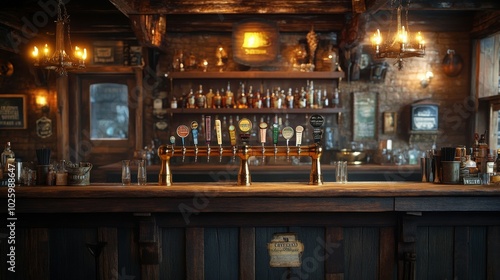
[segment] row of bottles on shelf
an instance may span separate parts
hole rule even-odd
[[[207,93],[200,84],[196,94],[192,88],[189,93],[185,93],[180,97],[173,96],[169,107],[173,109],[180,108],[188,108],[192,109],[199,108],[236,108],[240,109],[253,108],[269,108],[284,109],[307,108],[317,109],[326,108],[336,108],[340,107],[340,91],[336,86],[333,91],[329,93],[326,89],[315,89],[313,81],[307,81],[307,85],[299,90],[297,87],[294,91],[291,87],[286,93],[284,89],[277,87],[272,90],[268,89],[264,92],[262,85],[260,89],[254,92],[253,86],[246,87],[244,83],[240,83],[239,90],[235,93],[231,90],[230,82],[228,82],[227,89],[217,89],[215,94],[211,88]]]
[[[319,143],[323,132],[315,128],[311,131],[308,125],[297,125],[294,129],[288,120],[288,114],[284,120],[276,114],[274,118],[261,116],[259,122],[256,115],[253,116],[253,121],[244,117],[240,119],[238,115],[234,120],[232,116],[220,118],[217,115],[214,120],[209,116],[202,115],[200,124],[196,121],[191,121],[189,126],[184,124],[179,125],[175,131],[178,138],[172,135],[170,138],[170,144],[195,145],[199,145],[200,139],[204,139],[206,144],[210,144],[213,139],[216,139],[218,145],[229,145],[234,146],[245,143],[249,145],[263,145],[267,143],[272,143],[276,146],[281,139],[284,139],[287,146],[294,135],[296,135],[294,145],[301,146],[303,134],[305,136],[304,144],[309,145],[312,140]],[[306,121],[314,117],[324,119],[318,115],[314,115],[310,117],[306,115]],[[238,144],[237,135],[242,139]],[[176,140],[181,139],[180,143]]]

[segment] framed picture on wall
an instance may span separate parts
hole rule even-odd
[[[0,129],[27,129],[27,106],[26,95],[20,94],[0,94]]]
[[[375,92],[355,92],[353,95],[353,141],[372,140],[376,138],[377,126],[377,118],[378,98],[378,94]]]
[[[383,133],[386,134],[394,134],[397,130],[397,112],[384,112],[383,115]]]

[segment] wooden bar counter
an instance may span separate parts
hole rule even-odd
[[[170,188],[152,183],[145,186],[113,184],[93,184],[89,186],[15,187],[15,215],[7,217],[6,206],[2,212],[5,221],[15,216],[15,232],[16,273],[2,271],[1,279],[414,279],[500,279],[500,185],[449,185],[413,182],[368,182],[328,183],[318,186],[301,183],[253,183],[250,187],[238,186],[231,182],[212,183],[175,183]],[[274,233],[295,233],[304,246],[301,266],[294,268],[270,267],[267,246]],[[0,242],[1,252],[9,252],[8,242]],[[13,236],[5,226],[0,233],[4,236]],[[7,197],[7,187],[0,190],[3,197]],[[6,263],[8,256],[3,253],[0,260]]]

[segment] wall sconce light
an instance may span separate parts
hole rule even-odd
[[[36,103],[37,105],[41,110],[43,114],[48,114],[50,110],[50,108],[48,104],[48,94],[42,90],[40,90],[36,97]]]
[[[424,76],[420,79],[420,83],[422,87],[422,88],[426,88],[430,83],[433,77],[433,72],[431,71],[427,71]]]

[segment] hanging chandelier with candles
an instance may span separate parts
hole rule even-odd
[[[71,44],[69,18],[66,8],[62,0],[58,0],[55,40],[55,48],[51,55],[50,52],[49,44],[44,45],[42,52],[41,53],[36,45],[33,49],[32,55],[35,61],[34,62],[35,67],[39,67],[54,71],[62,76],[66,76],[68,71],[71,70],[85,68],[85,61],[87,58],[87,49],[80,49],[77,45],[72,52],[73,58],[65,49],[65,30],[67,30],[67,36],[69,49],[72,49]]]
[[[410,4],[408,0],[406,8],[403,8],[402,0],[399,0],[398,6],[396,10],[397,16],[397,22],[396,20],[397,28],[396,33],[391,37],[389,31],[387,38],[384,39],[381,34],[380,29],[372,36],[371,41],[375,51],[377,58],[396,58],[397,60],[395,64],[397,64],[400,71],[403,67],[403,58],[418,57],[423,57],[425,54],[425,42],[420,32],[417,32],[412,39],[408,25],[408,12]],[[405,9],[405,24],[402,23],[402,13]],[[395,0],[390,4],[394,7]],[[392,26],[392,15],[391,18],[391,25],[390,30]]]

